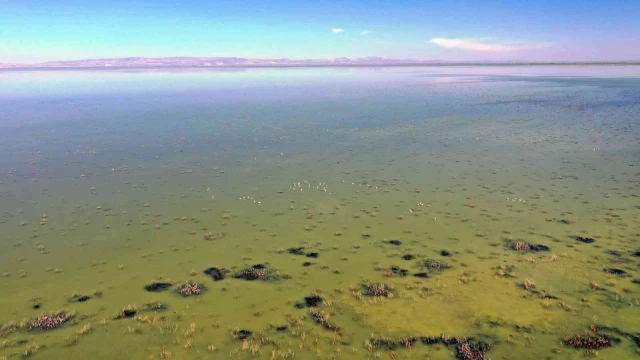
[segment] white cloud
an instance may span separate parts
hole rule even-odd
[[[362,30],[360,33],[360,35],[367,35],[371,33],[369,30]]]
[[[333,33],[335,34],[344,32],[344,29],[338,28],[333,28],[332,30],[332,34]]]
[[[552,45],[552,43],[527,43],[523,42],[503,43],[488,42],[481,39],[441,38],[433,38],[427,42],[447,49],[462,49],[471,51],[486,52],[507,52],[523,50],[538,49],[548,47]]]

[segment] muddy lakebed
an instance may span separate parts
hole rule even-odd
[[[422,67],[293,69],[17,71],[0,71],[0,316],[0,358],[255,359],[572,359],[592,356],[604,359],[633,359],[640,353],[640,66],[513,67]]]

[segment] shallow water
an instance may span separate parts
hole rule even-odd
[[[456,359],[456,346],[415,344],[392,349],[367,347],[367,340],[384,337],[395,340],[421,336],[471,338],[490,343],[489,359],[573,359],[594,354],[603,359],[628,359],[638,357],[640,326],[640,243],[640,67],[518,67],[453,67],[85,71],[0,71],[0,287],[0,359],[19,358],[38,345],[31,358],[212,358],[381,359],[400,358]],[[595,334],[591,327],[621,341],[596,352],[568,347],[562,341],[577,334]],[[235,280],[231,274],[253,264],[266,264],[278,270],[282,278],[274,282]],[[143,286],[155,280],[174,284],[194,281],[206,288],[200,296],[182,297],[173,290],[147,293]],[[28,330],[32,319],[62,309],[76,316],[52,331]],[[325,300],[318,308],[338,330],[327,330],[296,304],[315,292]],[[384,282],[393,287],[393,298],[363,297],[363,283]],[[450,267],[424,278],[414,277],[428,258],[446,261]],[[516,240],[550,247],[546,252],[517,252],[509,245]],[[231,269],[225,279],[216,282],[202,271],[213,266]],[[113,319],[128,305],[140,310],[135,318]],[[287,253],[288,247],[318,253],[317,259]],[[142,311],[144,303],[161,302],[165,310]],[[245,341],[233,337],[237,328],[253,332]],[[389,270],[392,265],[408,270],[408,277],[393,275]],[[612,267],[630,274],[624,278],[603,271]],[[72,301],[72,294],[91,295],[87,302]],[[593,244],[576,241],[576,236],[594,238]]]

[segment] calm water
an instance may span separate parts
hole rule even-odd
[[[463,354],[464,345],[489,344],[487,359],[572,359],[595,355],[603,359],[636,359],[640,346],[640,67],[414,67],[402,68],[77,71],[0,71],[0,306],[0,359],[39,358],[223,359],[362,359],[371,358],[482,359]],[[74,316],[53,330],[32,329],[38,317],[59,313]],[[276,279],[243,280],[233,277],[252,265],[264,264]],[[612,343],[598,350],[575,349],[565,342],[577,335]],[[391,296],[367,296],[366,282],[382,282],[392,288]],[[175,289],[188,281],[201,286],[201,294],[183,298]],[[212,267],[230,271],[219,282],[202,272]],[[163,291],[144,290],[153,281],[171,284]],[[322,299],[318,304],[304,303],[314,293]],[[436,337],[435,344],[424,344],[420,337]]]

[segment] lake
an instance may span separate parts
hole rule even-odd
[[[440,66],[434,67],[151,69],[0,71],[0,329],[0,359],[80,359],[287,359],[573,359],[596,354],[603,359],[636,359],[640,346],[640,66]]]

